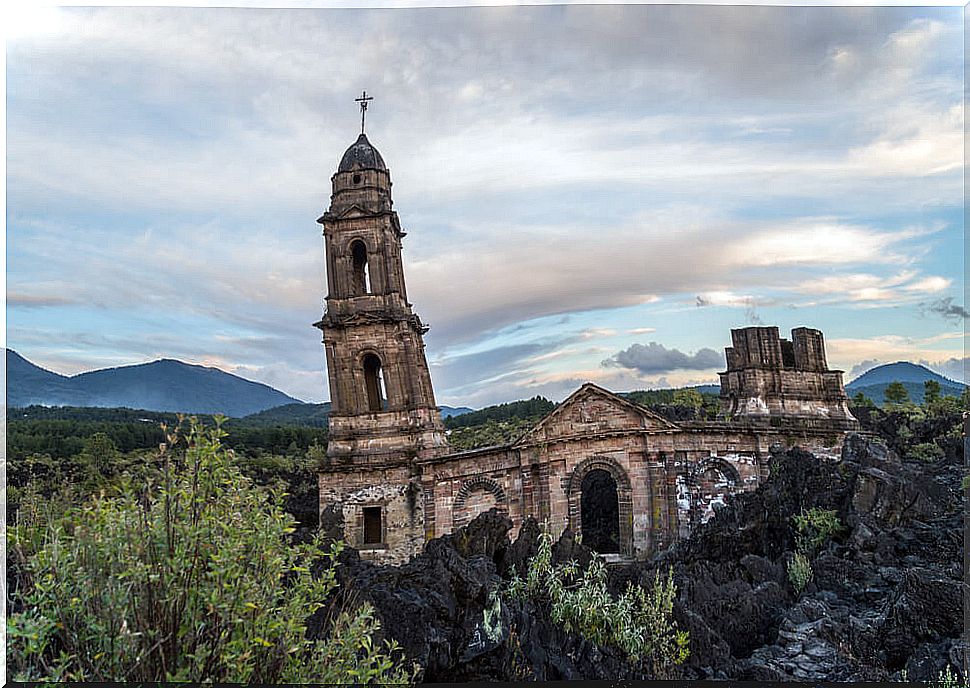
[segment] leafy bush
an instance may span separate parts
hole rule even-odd
[[[787,567],[789,580],[796,592],[800,593],[811,580],[813,575],[810,557],[825,541],[842,530],[843,526],[839,519],[836,511],[814,507],[808,510],[804,510],[793,518],[796,529],[796,550]]]
[[[579,571],[575,561],[562,565],[552,565],[552,536],[546,533],[540,536],[538,552],[530,561],[525,581],[514,574],[508,588],[509,594],[514,597],[527,597],[549,603],[552,620],[566,630],[577,633],[598,644],[615,646],[625,652],[632,660],[650,663],[655,674],[662,675],[675,665],[683,663],[688,655],[689,637],[687,631],[678,631],[671,614],[676,591],[670,569],[665,579],[658,572],[652,589],[648,593],[640,586],[628,585],[627,590],[616,600],[608,592],[606,568],[600,560],[593,560],[585,571]]]
[[[789,580],[797,593],[801,593],[813,577],[813,571],[811,563],[806,555],[797,550],[789,561],[787,567]]]
[[[804,552],[813,552],[828,539],[842,530],[843,526],[839,519],[836,511],[821,509],[816,506],[808,510],[802,510],[801,514],[793,518],[797,531],[796,539],[800,550]]]
[[[9,671],[18,680],[95,681],[193,681],[236,682],[403,683],[410,678],[394,664],[396,645],[375,648],[372,638],[379,625],[368,606],[341,613],[333,622],[331,635],[325,640],[306,639],[306,619],[320,608],[337,584],[331,563],[341,549],[337,544],[325,549],[320,535],[308,543],[288,543],[295,524],[277,504],[281,494],[256,487],[240,471],[220,440],[225,434],[219,425],[207,429],[193,420],[185,433],[180,426],[167,439],[160,478],[137,489],[130,484],[115,497],[98,495],[61,513],[38,501],[25,502],[17,524],[7,532],[12,556],[23,581],[7,624]]]
[[[928,462],[932,462],[941,459],[945,456],[945,452],[939,445],[934,442],[916,444],[909,452],[910,458],[916,459]]]

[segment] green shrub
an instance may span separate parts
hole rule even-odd
[[[825,541],[842,530],[843,526],[835,510],[827,510],[813,507],[793,517],[796,530],[796,550],[792,558],[788,563],[788,577],[796,593],[800,593],[814,576],[810,558]]]
[[[813,571],[811,563],[806,555],[797,550],[789,561],[787,567],[789,580],[797,593],[801,593],[813,577]]]
[[[908,457],[928,462],[936,461],[945,457],[945,452],[939,445],[934,442],[916,444],[910,449]]]
[[[828,539],[842,530],[843,526],[835,510],[827,510],[814,507],[808,510],[802,510],[801,514],[793,518],[797,530],[796,541],[799,550],[806,553],[812,553]]]
[[[337,585],[332,565],[314,574],[310,566],[331,563],[341,547],[324,548],[321,537],[303,545],[287,542],[295,524],[278,505],[280,495],[257,487],[237,469],[231,452],[221,447],[222,427],[204,428],[193,420],[185,433],[179,428],[169,436],[159,480],[136,488],[129,483],[112,498],[101,494],[59,513],[37,502],[25,505],[17,524],[8,531],[11,552],[26,580],[7,625],[9,672],[18,680],[95,681],[193,681],[279,683],[403,683],[410,679],[393,661],[397,646],[375,647],[372,638],[379,625],[368,605],[338,615],[326,640],[306,639],[306,619],[319,609]]]
[[[675,665],[683,663],[688,655],[689,637],[687,631],[678,631],[671,614],[676,593],[670,570],[665,578],[657,573],[652,589],[648,593],[640,586],[628,585],[627,590],[616,600],[608,592],[606,568],[600,560],[593,560],[584,571],[579,571],[575,561],[562,565],[552,565],[552,536],[546,533],[540,536],[538,552],[530,561],[525,581],[514,574],[507,591],[514,597],[528,597],[549,604],[552,620],[567,631],[575,632],[598,644],[614,646],[622,650],[634,661],[643,661],[650,664],[655,674],[664,675]]]

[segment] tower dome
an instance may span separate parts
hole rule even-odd
[[[361,133],[356,142],[347,149],[340,162],[337,172],[345,172],[365,169],[388,170],[380,154],[368,140],[365,134]]]

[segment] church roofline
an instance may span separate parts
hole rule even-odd
[[[575,399],[587,391],[592,391],[643,416],[656,421],[665,426],[665,429],[674,431],[679,430],[678,426],[662,416],[642,406],[620,396],[592,382],[586,382],[572,393],[551,411],[511,444],[511,448],[536,443],[524,440],[538,430],[569,405]]]

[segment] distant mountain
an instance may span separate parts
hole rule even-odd
[[[442,418],[448,418],[454,416],[463,415],[463,414],[472,412],[476,410],[468,407],[459,407],[441,406],[439,407]]]
[[[922,404],[924,392],[924,381],[933,379],[941,385],[941,395],[961,396],[965,385],[959,382],[951,380],[923,366],[907,362],[897,362],[879,366],[868,371],[846,385],[846,390],[850,397],[860,392],[877,404],[883,404],[885,388],[892,382],[901,382],[909,392],[910,401]]]
[[[19,407],[34,404],[43,404],[45,399],[64,399],[63,405],[72,405],[71,400],[79,397],[70,388],[70,378],[47,370],[33,364],[12,350],[6,349],[6,360],[7,405]]]
[[[709,384],[705,385],[701,385],[685,388],[688,389],[693,389],[703,394],[707,394],[720,395],[720,385],[714,384]]]
[[[327,427],[329,414],[331,409],[331,402],[319,403],[321,404],[303,403],[292,403],[268,409],[245,417],[246,424],[269,425],[297,425],[313,427]],[[456,407],[441,406],[440,411],[443,418],[470,412],[473,410],[466,407]]]
[[[149,363],[97,370],[68,377],[40,368],[8,348],[6,355],[7,363],[7,407],[21,407],[33,404],[48,406],[115,407],[206,414],[219,413],[235,417],[244,416],[277,406],[301,402],[267,385],[255,382],[212,368],[188,364],[173,359],[163,359]]]

